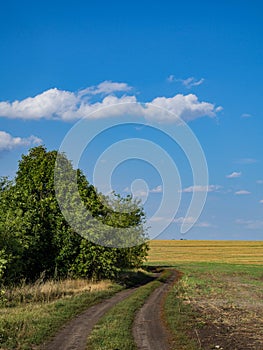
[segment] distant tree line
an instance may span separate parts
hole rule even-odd
[[[116,228],[133,228],[132,234],[138,235],[140,244],[124,248],[111,247],[97,244],[74,231],[62,214],[57,200],[54,183],[54,169],[58,155],[58,151],[47,151],[45,147],[40,146],[31,149],[27,155],[23,155],[19,163],[16,176],[12,181],[5,177],[0,179],[0,281],[6,283],[13,283],[23,279],[34,282],[43,272],[47,278],[55,277],[62,278],[69,276],[99,279],[104,278],[113,278],[121,269],[140,267],[147,256],[148,247],[145,232],[142,228],[145,221],[144,211],[140,204],[130,196],[123,198],[117,195],[110,198],[103,196],[89,183],[81,170],[74,170],[70,161],[63,155],[59,155],[63,158],[70,174],[76,175],[79,194],[84,205],[96,220],[101,223],[101,230],[106,227]],[[94,226],[92,220],[87,230],[96,236],[100,234],[100,225]],[[70,193],[70,189],[65,187],[64,191]],[[132,210],[119,210],[127,208]]]

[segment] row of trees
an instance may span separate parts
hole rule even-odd
[[[78,276],[97,279],[114,277],[121,269],[141,266],[146,257],[148,248],[144,227],[145,216],[142,207],[130,196],[123,198],[119,196],[109,197],[102,196],[87,180],[83,173],[79,170],[74,170],[71,164],[64,155],[60,155],[55,151],[47,151],[42,145],[31,149],[28,154],[22,156],[15,179],[11,181],[5,177],[0,180],[0,279],[6,283],[15,282],[23,278],[32,281],[36,279],[44,272],[47,277],[57,277]],[[57,200],[61,193],[56,192],[56,187],[54,181],[54,168],[59,155],[61,163],[66,169],[70,179],[74,176],[77,180],[78,191],[83,205],[90,212],[90,217],[85,218],[87,224],[81,235],[68,222],[61,213],[61,203],[72,202],[71,182],[63,182],[59,187],[64,193],[64,198]],[[133,246],[124,244],[122,248],[117,248],[112,241],[112,234],[116,229],[118,240],[129,238],[123,237],[121,229],[128,229],[125,231],[136,237],[137,244]],[[72,213],[74,219],[79,218],[79,222],[83,222],[83,218],[80,213],[73,208]],[[103,245],[97,244],[96,237],[100,237],[103,232]],[[107,232],[111,232],[110,236]]]

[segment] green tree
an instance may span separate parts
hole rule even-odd
[[[83,173],[79,170],[74,170],[71,163],[66,156],[55,151],[47,151],[45,147],[41,146],[31,149],[27,155],[22,155],[14,182],[4,178],[0,180],[0,208],[1,212],[0,227],[1,274],[5,276],[6,280],[16,280],[24,277],[34,281],[44,270],[47,277],[56,274],[60,276],[66,276],[70,274],[95,278],[111,277],[124,267],[137,267],[141,265],[147,254],[147,245],[145,241],[144,222],[145,218],[143,208],[129,196],[125,199],[117,195],[110,197],[106,197],[98,193],[94,187],[89,184]],[[78,234],[74,230],[68,223],[61,212],[61,208],[64,204],[80,224]],[[59,194],[55,185],[54,174],[56,162],[60,158],[59,169],[63,174],[63,181],[59,184]],[[125,248],[131,242],[138,243],[135,247],[119,249],[113,247],[115,242],[121,242]],[[84,209],[80,212],[76,211],[76,206],[79,196]],[[103,243],[112,243],[112,248],[96,244],[101,237],[103,237]],[[74,186],[75,179],[77,183],[77,195]],[[58,196],[62,196],[63,201],[57,201]]]

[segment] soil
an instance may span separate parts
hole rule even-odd
[[[249,312],[250,307],[245,309],[240,307],[217,307],[217,310],[207,307],[205,311],[202,307],[195,306],[195,310],[199,313],[199,322],[201,318],[204,322],[203,326],[195,330],[201,344],[201,349],[206,350],[214,349],[235,350],[263,350],[263,321],[259,319],[259,312],[262,316],[262,308],[254,311],[254,318]]]
[[[100,318],[111,308],[116,304],[126,298],[134,292],[136,288],[125,290],[120,292],[116,294],[112,297],[102,302],[91,307],[86,311],[67,323],[56,335],[50,342],[44,344],[41,348],[41,350],[86,350],[87,339],[93,328]]]
[[[197,326],[192,335],[197,337],[201,345],[201,349],[206,350],[214,349],[233,350],[263,350],[263,291],[259,289],[257,285],[241,283],[239,279],[232,278],[228,281],[227,277],[224,281],[227,286],[227,292],[224,298],[200,298],[191,301],[191,305],[196,312],[196,317],[195,322]]]
[[[133,330],[133,334],[138,350],[166,350],[171,349],[170,341],[170,337],[166,329],[162,320],[162,305],[163,299],[166,293],[169,288],[174,282],[176,278],[176,272],[174,272],[171,278],[166,282],[154,291],[137,314],[134,321]]]

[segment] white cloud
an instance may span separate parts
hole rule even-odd
[[[231,174],[227,175],[226,174],[226,178],[237,178],[241,177],[242,173],[240,172],[232,172]]]
[[[255,229],[263,229],[263,220],[250,220],[238,219],[234,222],[236,222],[236,224],[243,225],[245,228],[254,230]]]
[[[148,221],[153,222],[166,222],[173,223],[178,225],[182,225],[183,223],[192,225],[196,227],[205,228],[209,228],[216,227],[216,226],[206,221],[195,221],[197,220],[193,217],[179,217],[172,220],[170,218],[162,216],[154,216]]]
[[[198,80],[196,78],[192,77],[191,77],[184,79],[179,79],[174,77],[176,76],[172,75],[169,75],[167,79],[167,81],[171,83],[174,82],[179,82],[185,87],[189,89],[193,88],[192,87],[201,85],[205,80],[206,79],[202,78]]]
[[[187,193],[198,192],[213,192],[218,190],[223,187],[216,185],[210,185],[206,186],[196,185],[194,186],[190,186],[186,188],[184,188],[181,192]]]
[[[175,76],[173,75],[169,75],[167,79],[168,83],[169,81],[170,83],[175,81]]]
[[[136,197],[145,197],[149,194],[144,190],[137,190],[133,192],[133,195]]]
[[[162,185],[158,185],[158,186],[154,188],[151,190],[149,191],[152,193],[162,193],[163,191]]]
[[[205,221],[203,222],[196,222],[196,219],[192,217],[179,217],[174,219],[173,222],[177,224],[184,224],[182,223],[190,224],[194,224],[194,226],[203,228],[216,227],[210,223]]]
[[[187,121],[206,116],[215,117],[217,112],[222,109],[209,102],[199,101],[197,96],[193,94],[184,95],[178,94],[170,98],[162,97],[158,97],[143,105],[138,102],[135,95],[125,95],[118,97],[112,94],[114,92],[125,92],[131,89],[127,84],[110,82],[106,81],[97,86],[93,86],[76,93],[68,91],[65,91],[54,88],[41,93],[34,97],[29,97],[23,100],[10,102],[6,101],[0,102],[0,116],[9,118],[32,119],[58,119],[66,121],[74,120],[82,118],[103,118],[128,114],[154,120],[168,122],[177,122],[180,118]],[[102,93],[111,94],[105,97],[100,97],[100,101],[92,102],[89,100],[89,96]],[[90,114],[96,110],[96,114]],[[110,106],[112,108],[104,108]]]
[[[238,190],[240,191],[236,191],[235,194],[238,195],[247,195],[252,193],[246,190]]]
[[[259,184],[263,184],[263,180],[257,180],[256,183]]]
[[[241,116],[241,118],[250,118],[253,116],[251,114],[247,113],[243,113]]]
[[[21,101],[7,102],[0,102],[0,115],[10,118],[33,119],[42,119],[40,118],[53,119],[58,118],[66,119],[66,114],[74,114],[77,110],[77,106],[79,102],[78,97],[74,93],[66,91],[59,90],[55,88],[46,91],[34,97],[30,97],[25,99]]]
[[[148,119],[153,119],[158,121],[171,122],[175,122],[179,119],[183,119],[185,121],[190,121],[199,118],[203,116],[215,117],[216,113],[216,109],[214,105],[210,103],[206,102],[199,102],[197,96],[193,94],[184,95],[178,94],[173,97],[169,98],[163,97],[158,97],[149,103],[146,103],[146,107],[143,114]],[[160,107],[162,109],[154,108],[156,107]]]
[[[245,164],[243,165],[249,164],[253,164],[258,162],[258,160],[253,158],[243,158],[236,161],[236,163],[240,164]]]
[[[166,217],[158,216],[154,216],[148,221],[153,222],[163,222],[165,221],[166,222],[171,220]]]
[[[126,92],[131,90],[133,88],[126,83],[121,83],[109,81],[104,81],[96,86],[92,86],[87,88],[80,91],[79,90],[78,96],[83,97],[81,96],[88,95],[95,95],[104,93],[105,94],[111,94],[115,92]]]
[[[210,223],[205,221],[206,222],[198,222],[195,226],[203,228],[215,228],[216,226]]]
[[[262,204],[263,204],[263,199],[258,202]]]
[[[176,218],[172,221],[175,223],[182,224],[184,222],[188,224],[191,224],[195,222],[196,220],[195,218],[191,217],[180,217]]]
[[[8,151],[18,147],[34,145],[40,144],[42,141],[41,139],[33,135],[27,138],[15,137],[4,131],[0,131],[0,151]]]
[[[131,188],[127,187],[123,189],[124,194],[125,193],[127,193],[131,194],[131,192],[133,196],[138,197],[144,197],[148,196],[148,192],[147,191],[143,189],[139,189],[131,190]]]
[[[193,77],[189,77],[189,78],[182,80],[181,81],[184,86],[188,88],[192,88],[192,87],[201,85],[204,81],[204,78],[202,78],[199,80],[197,80]]]

